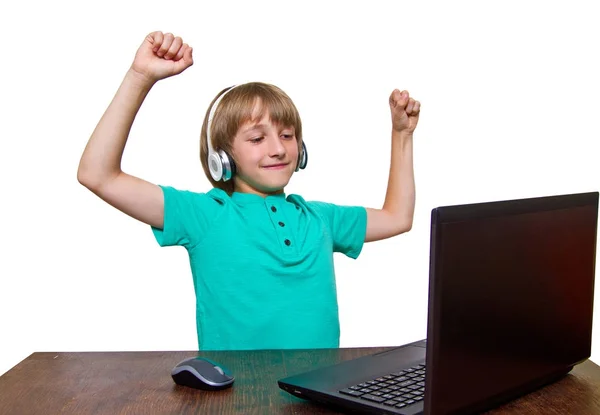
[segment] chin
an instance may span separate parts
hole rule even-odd
[[[260,186],[261,191],[268,193],[273,193],[282,191],[288,183],[286,182],[284,183],[280,183],[274,184],[276,183],[270,183],[267,185]]]
[[[285,181],[273,181],[260,183],[258,187],[262,192],[269,193],[273,193],[281,191],[286,187],[289,181],[289,180]]]
[[[246,176],[241,179],[239,175],[237,178],[245,183],[250,188],[263,193],[279,193],[287,186],[292,176],[293,172],[287,172],[283,171],[279,172],[265,172],[260,170],[255,172],[255,176]]]
[[[279,177],[263,177],[259,184],[262,189],[266,191],[275,191],[283,189],[290,181],[291,177],[287,175],[282,175]]]

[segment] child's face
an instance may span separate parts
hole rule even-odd
[[[234,177],[234,191],[257,194],[263,196],[276,193],[281,193],[289,181],[295,170],[298,158],[298,147],[294,128],[272,123],[267,111],[260,121],[250,121],[241,125],[233,141],[233,155],[236,165],[236,173]]]

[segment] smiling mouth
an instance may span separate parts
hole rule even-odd
[[[263,166],[263,168],[270,169],[276,169],[285,167],[289,163],[281,163],[279,164],[271,165],[267,166]]]

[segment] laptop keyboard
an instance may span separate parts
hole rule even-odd
[[[419,402],[423,400],[425,381],[425,364],[420,364],[410,368],[361,383],[339,391],[340,393],[352,396],[369,401],[397,408],[403,408]]]

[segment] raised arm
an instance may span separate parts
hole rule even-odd
[[[392,119],[391,162],[386,196],[382,209],[367,208],[367,228],[365,242],[381,240],[409,231],[412,227],[415,205],[415,185],[413,163],[413,134],[418,122],[420,110],[420,103],[409,97],[408,91],[393,90],[389,100]]]
[[[159,186],[123,172],[121,168],[121,160],[129,133],[136,115],[149,91],[157,81],[180,73],[193,64],[192,48],[182,42],[181,37],[176,37],[169,33],[153,32],[146,37],[136,53],[135,58],[113,99],[97,125],[86,146],[81,158],[77,174],[78,181],[106,202],[132,217],[160,229],[163,227],[164,202],[162,192]]]

